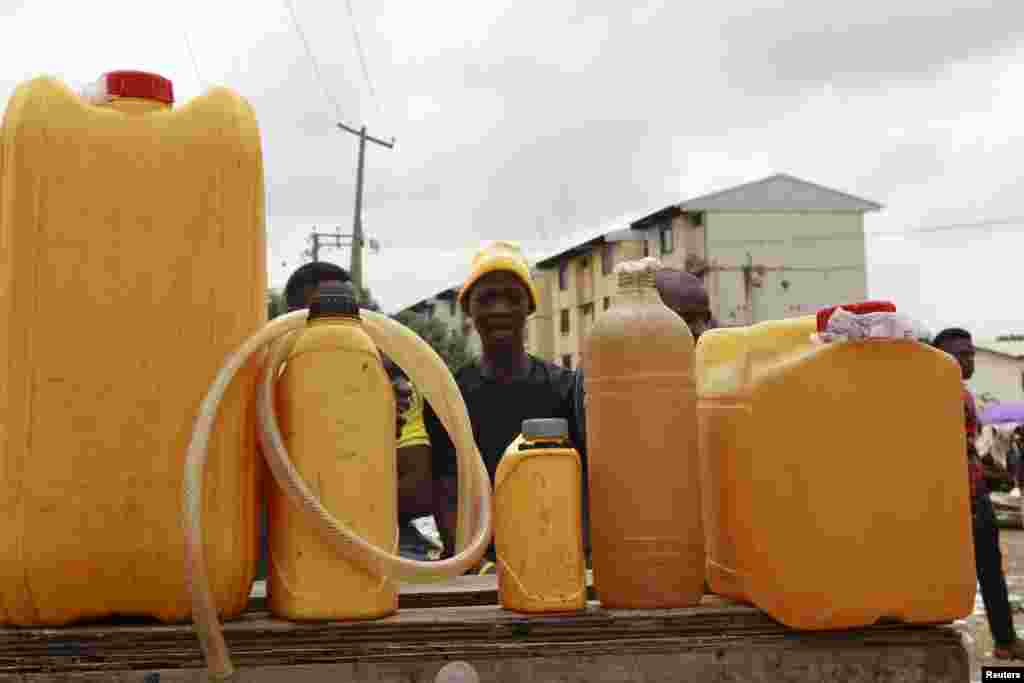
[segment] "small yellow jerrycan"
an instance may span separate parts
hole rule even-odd
[[[581,501],[582,471],[580,456],[568,443],[568,423],[564,418],[524,420],[521,434],[510,444],[496,470],[494,498],[495,542],[500,603],[504,608],[525,613],[572,611],[586,607],[585,563],[582,539]]]
[[[398,542],[396,434],[396,409],[394,393],[376,347],[363,328],[353,291],[346,285],[325,285],[310,307],[307,326],[298,332],[277,385],[277,412],[292,463],[324,506],[369,542],[396,551]],[[315,528],[287,501],[281,488],[272,485],[268,492],[268,529],[269,549],[268,604],[273,615],[289,619],[344,620],[382,617],[397,611],[398,604],[397,583],[369,572],[337,556]]]

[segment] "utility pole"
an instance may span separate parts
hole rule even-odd
[[[365,151],[367,140],[389,149],[393,148],[395,141],[393,137],[390,142],[368,135],[365,124],[358,130],[340,122],[336,124],[340,129],[353,134],[359,136],[359,144],[356,183],[356,189],[353,222],[350,275],[357,292],[362,292],[363,282],[362,249],[364,240],[362,226],[362,204],[364,177]],[[314,236],[314,250],[318,244]]]
[[[315,226],[308,236],[311,243],[311,247],[304,252],[303,256],[311,258],[314,262],[319,261],[320,250],[325,247],[331,247],[339,249],[349,246],[354,249],[355,241],[352,234],[340,233],[340,228],[335,232],[319,232]],[[380,245],[378,241],[373,238],[366,240],[369,247],[374,253],[378,253]]]

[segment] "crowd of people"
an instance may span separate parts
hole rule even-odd
[[[472,321],[481,341],[481,355],[455,373],[456,382],[464,400],[478,448],[493,482],[496,468],[508,444],[519,434],[523,420],[537,418],[566,418],[572,440],[586,468],[586,437],[584,403],[584,364],[573,371],[528,354],[525,341],[526,320],[537,308],[538,299],[527,262],[514,245],[500,241],[482,249],[473,260],[470,274],[458,293],[458,304]],[[457,492],[455,451],[450,438],[429,404],[423,401],[400,369],[387,358],[383,359],[395,386],[402,415],[398,425],[398,452],[400,551],[404,556],[424,560],[453,555]],[[999,542],[999,532],[986,478],[986,464],[978,454],[976,444],[980,429],[976,401],[965,383],[973,376],[975,348],[969,331],[951,327],[938,333],[930,343],[958,361],[964,383],[966,473],[969,481],[976,570],[997,659],[1024,659],[1024,646],[1014,628]],[[666,268],[657,273],[656,286],[662,301],[685,321],[696,338],[715,325],[708,296],[700,279],[682,270]],[[291,277],[284,293],[290,310],[306,308],[322,283],[349,281],[348,273],[336,265],[319,262],[305,265]],[[441,540],[439,547],[413,524],[416,519],[433,516]],[[1024,472],[1019,451],[1007,459],[1016,481]],[[494,547],[492,543],[478,572],[493,571]],[[585,490],[584,485],[584,546],[588,555]]]

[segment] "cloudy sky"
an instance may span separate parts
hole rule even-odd
[[[398,139],[395,149],[368,148],[364,223],[382,250],[365,258],[368,285],[387,310],[394,310],[459,281],[480,241],[515,238],[535,257],[681,200],[781,171],[883,203],[885,211],[867,216],[870,291],[893,300],[933,328],[950,323],[969,325],[982,337],[1024,329],[1019,268],[1024,240],[1024,4],[1016,0],[865,0],[839,3],[816,0],[717,0],[713,3],[546,0],[542,2],[350,0],[370,77],[365,79],[345,1],[291,0],[324,79],[317,80],[285,1],[72,2],[0,0],[0,103],[19,81],[47,72],[79,86],[116,67],[157,71],[174,80],[179,101],[198,95],[209,83],[232,86],[252,101],[261,123],[265,154],[271,283],[278,286],[301,261],[310,229],[351,228],[356,143],[333,122],[366,123],[372,135]],[[322,257],[348,264],[348,251],[325,251]]]

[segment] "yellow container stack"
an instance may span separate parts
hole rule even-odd
[[[103,103],[91,104],[53,78],[37,78],[18,87],[8,103],[0,136],[0,430],[0,621],[21,625],[58,625],[89,617],[144,615],[167,621],[186,620],[192,612],[183,574],[182,483],[184,454],[201,399],[224,357],[266,322],[264,192],[260,139],[253,111],[241,97],[219,87],[175,109],[170,81],[148,74],[116,71],[103,78]],[[204,504],[206,558],[218,607],[225,618],[238,615],[246,605],[257,557],[257,466],[254,391],[258,368],[254,363],[229,390],[213,437]]]
[[[705,332],[697,347],[698,398],[703,510],[708,556],[708,579],[713,592],[753,603],[784,624],[800,629],[836,629],[871,624],[884,617],[914,623],[944,622],[963,617],[974,609],[975,580],[963,431],[962,387],[957,363],[939,351],[913,341],[871,340],[815,344],[816,318],[808,317]]]

